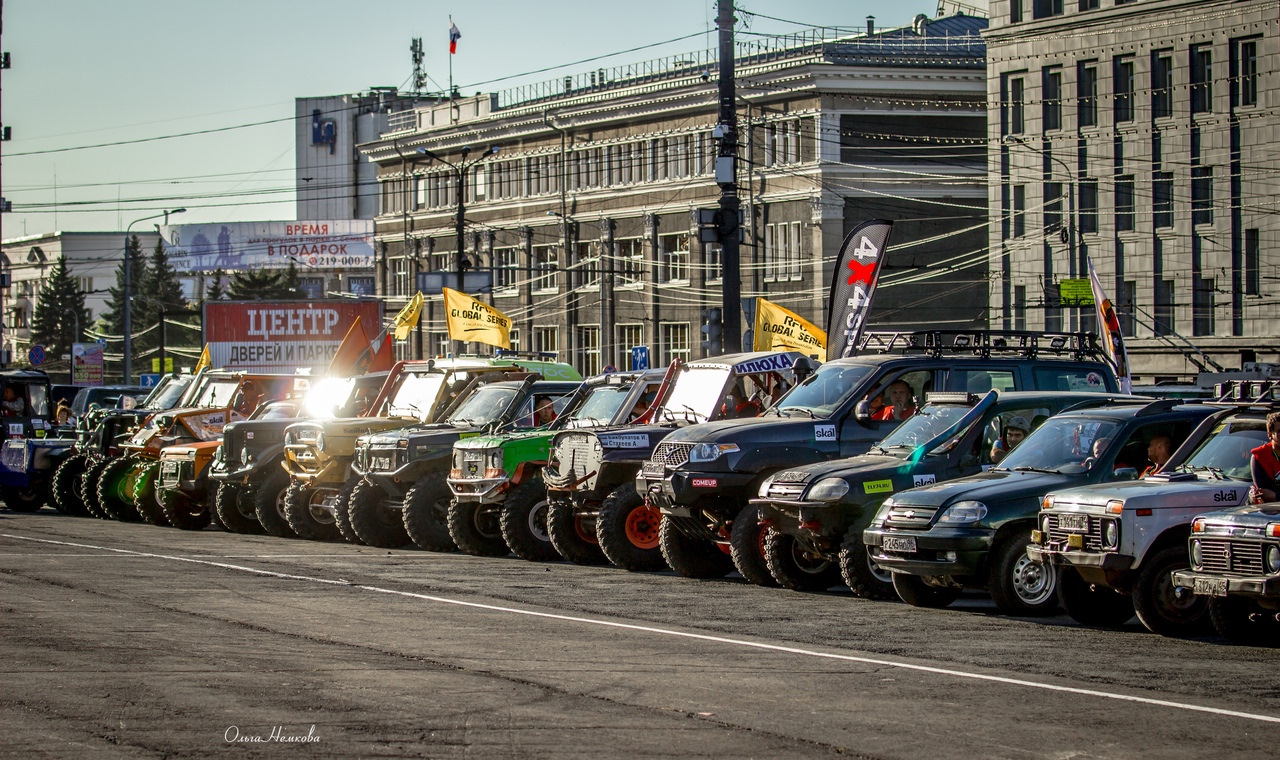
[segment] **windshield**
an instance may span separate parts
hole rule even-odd
[[[829,417],[848,399],[858,391],[862,379],[872,371],[871,367],[860,365],[841,365],[829,364],[821,367],[802,383],[781,399],[776,408],[781,415],[788,415],[788,409],[808,412],[817,417]]]
[[[509,406],[518,393],[518,389],[510,386],[488,386],[479,388],[466,399],[449,417],[448,422],[456,425],[483,426],[497,419]]]
[[[409,374],[403,378],[388,404],[386,416],[396,417],[401,416],[412,416],[425,421],[431,413],[432,407],[444,379],[444,375],[437,372],[423,374]]]
[[[664,403],[658,419],[665,422],[678,421],[703,422],[710,419],[721,399],[722,394],[731,372],[728,368],[701,367],[693,367],[682,370]]]
[[[570,416],[564,427],[570,428],[604,424],[610,421],[617,414],[632,388],[628,386],[614,385],[602,385],[591,389],[584,400]]]
[[[891,449],[897,447],[914,448],[928,441],[945,431],[970,411],[970,407],[950,405],[927,405],[898,427],[893,432],[877,445],[883,449]]]
[[[211,382],[202,389],[193,406],[201,408],[227,407],[230,403],[232,395],[236,390],[239,384],[236,380],[221,380]]]
[[[1121,426],[1117,422],[1072,416],[1049,419],[1034,431],[1001,461],[1000,469],[1016,470],[1020,469],[1056,472],[1069,465],[1090,467],[1110,449]]]
[[[339,408],[346,403],[351,394],[354,383],[352,378],[326,377],[313,382],[305,397],[302,406],[303,414],[308,417],[317,418],[331,418],[337,416]]]
[[[1229,477],[1247,480],[1251,479],[1251,450],[1267,442],[1264,420],[1229,420],[1220,423],[1182,465],[1187,468],[1194,469],[1210,468],[1219,470]]]

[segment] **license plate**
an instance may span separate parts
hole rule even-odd
[[[913,553],[917,551],[917,542],[915,537],[884,537],[882,547],[885,551],[907,553]]]
[[[1059,515],[1059,527],[1064,530],[1079,532],[1088,532],[1088,516],[1084,514],[1079,514],[1067,513]]]
[[[641,474],[647,478],[661,478],[664,474],[664,466],[660,463],[648,461],[642,465]]]
[[[1227,596],[1227,578],[1208,578],[1198,577],[1194,579],[1193,592],[1197,595],[1223,597]]]
[[[162,476],[176,476],[178,472],[178,464],[174,462],[167,462],[162,464],[161,469]]]
[[[27,468],[27,448],[24,441],[20,446],[12,446],[6,445],[3,450],[2,456],[2,460],[5,466],[14,471],[25,471]]]
[[[390,457],[376,456],[372,458],[372,469],[376,471],[388,471],[392,469]]]

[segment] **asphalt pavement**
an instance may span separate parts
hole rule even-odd
[[[1280,738],[1280,649],[1229,645],[1213,636],[1179,641],[1149,634],[1134,620],[1123,631],[1084,630],[1065,617],[1018,619],[999,616],[989,601],[974,594],[943,611],[855,599],[846,591],[806,594],[752,586],[736,577],[712,582],[594,567],[319,543],[73,518],[44,510],[34,515],[0,511],[0,727],[5,757],[185,757],[214,755],[320,757],[812,757],[913,758],[1275,757]]]

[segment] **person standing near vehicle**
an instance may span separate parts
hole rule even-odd
[[[1280,449],[1280,412],[1272,412],[1266,419],[1267,442],[1251,450],[1252,497],[1255,503],[1275,502],[1280,500]]]

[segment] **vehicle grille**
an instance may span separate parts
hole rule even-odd
[[[1263,571],[1263,544],[1258,542],[1245,542],[1222,539],[1201,539],[1201,568],[1206,571],[1250,575],[1261,575]]]
[[[900,528],[918,528],[927,527],[938,510],[932,507],[904,505],[892,507],[885,521],[886,526]]]
[[[592,472],[598,472],[600,464],[599,457],[594,453],[593,436],[585,435],[573,435],[562,438],[557,445],[555,451],[555,460],[558,464],[558,471],[561,477],[576,480],[584,477]]]
[[[405,449],[395,448],[368,448],[363,451],[366,471],[393,471],[399,469],[404,463]]]
[[[240,456],[242,446],[239,431],[228,433],[224,431],[224,433],[221,449],[224,465],[228,471],[237,469],[241,465]]]
[[[1103,521],[1097,516],[1087,515],[1088,522],[1087,531],[1083,533],[1083,549],[1087,551],[1103,551]],[[1070,535],[1078,532],[1065,530],[1060,527],[1059,514],[1045,514],[1044,529],[1050,541],[1065,543]]]
[[[771,483],[767,493],[767,498],[782,501],[799,501],[807,486],[807,483],[779,482],[776,481]]]
[[[486,454],[482,449],[455,449],[453,453],[453,468],[458,471],[459,479],[479,479],[484,478]]]
[[[658,462],[667,467],[677,467],[683,465],[689,460],[689,455],[695,444],[662,442],[658,445],[653,454],[651,461]]]

